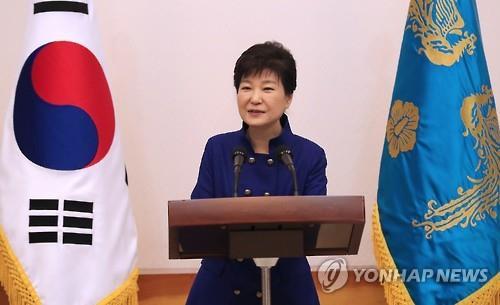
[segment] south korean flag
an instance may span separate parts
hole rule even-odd
[[[103,67],[102,54],[97,43],[92,1],[29,1],[28,44],[23,55],[16,84],[6,114],[0,152],[0,280],[6,289],[11,305],[30,304],[57,305],[137,304],[137,271],[135,267],[137,246],[137,234],[129,200],[125,169],[111,94]]]

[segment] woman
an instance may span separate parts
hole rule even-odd
[[[233,153],[235,148],[242,147],[246,150],[247,156],[241,170],[238,192],[238,196],[294,195],[294,190],[291,175],[287,168],[276,156],[276,150],[284,145],[292,151],[297,174],[297,186],[300,195],[325,195],[327,179],[325,174],[326,166],[326,158],[323,149],[313,142],[293,134],[284,111],[291,105],[293,93],[296,87],[296,70],[294,57],[278,42],[267,42],[252,46],[242,54],[236,63],[234,71],[234,85],[236,89],[238,109],[244,126],[238,131],[217,135],[208,140],[202,159],[197,183],[191,195],[192,199],[229,197],[233,196]],[[219,259],[210,258],[204,260],[189,294],[187,304],[192,305],[261,304],[262,300],[260,270],[251,259],[239,260]],[[314,305],[319,304],[309,265],[305,257],[300,258],[281,258],[271,272],[272,305]]]

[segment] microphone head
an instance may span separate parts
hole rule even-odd
[[[237,156],[243,156],[241,157],[245,158],[247,154],[247,152],[246,148],[242,147],[243,146],[238,146],[233,149],[233,151],[232,155],[233,159]]]
[[[276,150],[276,154],[277,158],[282,159],[283,156],[285,155],[289,155],[293,158],[291,150],[285,145],[279,145]]]
[[[233,167],[237,167],[238,168],[242,166],[245,161],[247,154],[247,152],[245,148],[243,147],[236,147],[233,151],[232,157],[233,161]]]

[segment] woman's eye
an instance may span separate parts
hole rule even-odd
[[[241,90],[250,90],[250,87],[246,86],[244,86],[239,89]]]
[[[271,87],[266,87],[265,86],[264,91],[272,91],[275,89]]]

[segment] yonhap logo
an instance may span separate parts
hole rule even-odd
[[[389,283],[393,282],[410,283],[424,283],[428,282],[435,283],[485,283],[496,273],[491,271],[487,268],[424,268],[398,269],[389,269],[385,268],[379,269],[375,267],[371,268],[353,268],[348,273],[346,259],[342,258],[330,259],[325,261],[319,266],[318,273],[318,280],[324,293],[331,293],[344,287],[348,281],[349,273],[354,276],[351,282],[356,283],[362,282],[367,283]]]
[[[338,258],[334,259],[327,260],[320,265],[318,272],[318,279],[322,289],[326,293],[330,293],[343,287],[347,282],[348,277],[347,266],[347,261],[343,258]]]

